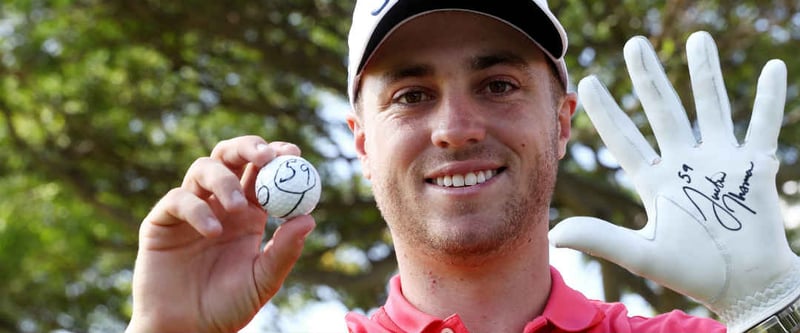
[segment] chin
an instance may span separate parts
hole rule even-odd
[[[461,259],[489,257],[505,252],[508,248],[512,248],[528,235],[530,226],[523,225],[523,221],[512,219],[484,218],[466,217],[444,219],[442,224],[429,227],[424,239],[417,239],[432,252],[448,258],[461,258]]]

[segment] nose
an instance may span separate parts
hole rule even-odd
[[[482,141],[486,137],[485,114],[480,113],[480,107],[475,102],[464,96],[453,96],[444,99],[436,113],[431,138],[434,145],[441,148],[457,148]]]

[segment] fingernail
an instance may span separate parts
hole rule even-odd
[[[222,226],[220,222],[217,218],[211,216],[206,219],[206,229],[209,235],[213,235],[212,236],[217,234],[222,230]]]
[[[246,204],[246,199],[243,194],[238,190],[236,190],[232,192],[231,197],[231,203],[234,207],[238,207]]]
[[[258,143],[256,146],[257,152],[259,153],[259,157],[257,159],[254,163],[258,167],[263,167],[267,162],[275,157],[275,151],[268,145],[264,143]]]
[[[303,235],[303,241],[305,241],[309,235],[313,232],[314,229],[313,228],[309,230]]]
[[[304,240],[314,231],[316,227],[316,223],[314,223],[310,229],[305,233],[303,237],[304,237]]]

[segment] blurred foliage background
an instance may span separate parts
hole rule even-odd
[[[156,0],[4,0],[0,6],[0,216],[0,332],[120,331],[130,316],[130,284],[140,222],[150,208],[168,189],[179,185],[183,174],[194,159],[208,154],[217,141],[244,134],[297,143],[320,170],[325,184],[322,201],[314,214],[319,224],[302,258],[275,304],[291,306],[290,298],[315,299],[331,293],[348,307],[367,310],[382,303],[386,281],[396,268],[390,239],[359,170],[343,120],[345,87],[346,37],[353,0],[160,1]],[[573,83],[588,74],[598,75],[646,134],[652,137],[624,68],[621,48],[630,36],[643,34],[652,41],[688,111],[694,115],[684,52],[685,38],[695,30],[709,30],[717,42],[739,136],[746,131],[759,70],[771,57],[786,60],[789,70],[789,92],[779,155],[783,163],[777,185],[787,206],[787,229],[792,245],[798,249],[797,218],[790,213],[798,200],[798,140],[800,136],[800,57],[795,58],[800,31],[800,5],[793,1],[692,1],[614,0],[606,1],[550,0],[550,4],[571,35],[567,60]],[[574,136],[568,158],[563,161],[553,207],[553,224],[570,215],[593,215],[639,229],[647,218],[621,170],[606,151],[584,113],[574,117]],[[615,301],[629,292],[641,295],[656,311],[697,308],[694,302],[610,264],[601,262],[605,300]]]

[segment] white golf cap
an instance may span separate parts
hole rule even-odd
[[[349,49],[348,70],[348,92],[350,103],[354,105],[358,90],[361,72],[374,52],[395,29],[404,23],[423,14],[438,11],[458,10],[472,12],[485,15],[506,23],[528,36],[553,62],[558,71],[561,81],[566,89],[568,83],[568,79],[564,57],[568,44],[565,30],[550,10],[546,0],[500,0],[496,1],[486,0],[357,0],[348,40]]]

